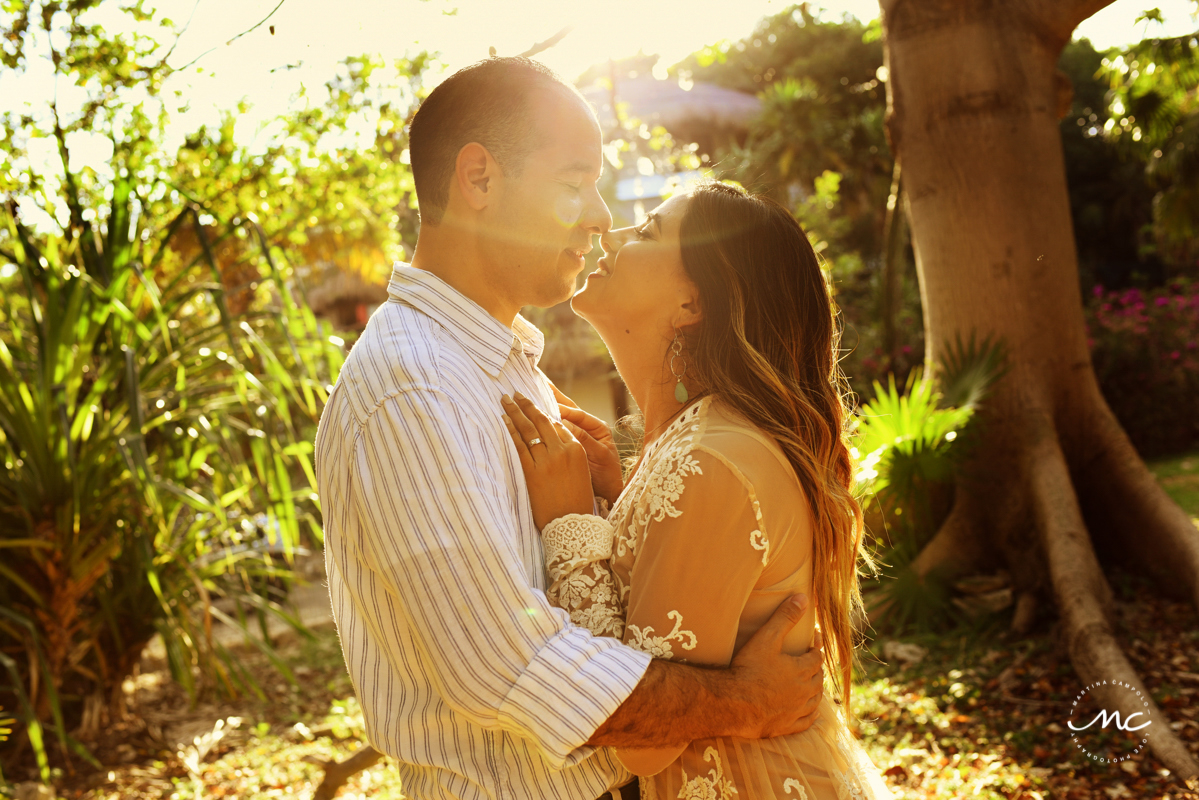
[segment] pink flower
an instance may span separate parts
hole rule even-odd
[[[1155,304],[1160,307],[1169,305],[1169,298],[1165,297],[1156,298]]]
[[[1180,357],[1180,352],[1176,350],[1176,351],[1171,352],[1170,357],[1170,358],[1174,360],[1178,360]]]
[[[1095,297],[1102,296],[1104,292],[1104,287],[1100,284],[1096,284],[1093,288],[1092,292]]]

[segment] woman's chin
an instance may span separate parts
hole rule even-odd
[[[594,292],[586,286],[580,289],[571,297],[570,304],[572,309],[576,315],[584,319],[588,319],[588,312],[593,308]]]

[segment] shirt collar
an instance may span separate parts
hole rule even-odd
[[[439,322],[462,345],[481,368],[491,376],[498,376],[512,351],[522,352],[531,357],[535,367],[544,349],[544,336],[538,328],[518,314],[510,329],[481,307],[434,274],[396,261],[388,287],[389,300],[410,306]]]

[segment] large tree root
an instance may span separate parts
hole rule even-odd
[[[1112,683],[1121,682],[1138,690],[1149,705],[1148,718],[1156,722],[1149,737],[1149,746],[1165,766],[1185,780],[1199,776],[1199,765],[1183,743],[1170,729],[1162,713],[1116,641],[1111,624],[1112,594],[1090,540],[1062,450],[1055,435],[1043,435],[1028,451],[1024,465],[1037,522],[1072,663],[1084,684],[1108,681],[1094,688],[1093,693],[1105,709],[1119,711],[1124,719],[1134,712],[1144,712],[1127,691],[1118,690]]]
[[[1199,612],[1199,532],[1185,512],[1166,494],[1134,449],[1105,403],[1099,400],[1094,420],[1079,449],[1087,454],[1080,464],[1082,475],[1079,484],[1087,490],[1085,503],[1096,528],[1108,543],[1107,547],[1135,563],[1144,573],[1154,577],[1164,592],[1179,599],[1189,600]]]
[[[975,520],[972,514],[971,494],[960,491],[955,499],[953,509],[930,541],[924,546],[911,565],[914,572],[923,579],[935,570],[948,579],[972,572],[983,564],[987,556],[982,545],[982,541],[974,527]]]
[[[344,761],[322,761],[309,755],[304,760],[321,767],[325,773],[323,780],[314,793],[313,800],[332,800],[338,791],[350,777],[359,772],[369,768],[385,757],[383,754],[366,744]]]

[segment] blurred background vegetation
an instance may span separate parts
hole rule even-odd
[[[5,112],[0,151],[0,555],[0,725],[4,775],[49,780],[52,770],[95,761],[91,747],[106,725],[127,715],[123,687],[157,636],[173,677],[194,698],[262,691],[213,626],[234,628],[290,681],[292,668],[274,654],[268,616],[303,629],[289,595],[299,559],[321,549],[320,511],[311,463],[314,428],[345,353],[384,293],[391,262],[410,256],[418,227],[404,125],[440,71],[433,52],[387,61],[371,54],[346,59],[326,85],[306,90],[248,143],[234,135],[242,105],[172,143],[164,131],[182,100],[163,89],[175,69],[152,36],[108,30],[90,15],[99,3],[3,0],[0,69],[17,76],[47,58],[63,91],[35,110]],[[903,186],[884,136],[886,76],[878,27],[799,6],[762,20],[749,36],[704,47],[666,70],[645,53],[595,66],[577,79],[604,125],[607,168],[601,188],[618,225],[630,224],[685,180],[711,175],[769,193],[794,210],[825,262],[843,316],[846,372],[862,403],[856,435],[872,533],[890,568],[881,579],[896,631],[1005,606],[1002,582],[976,591],[911,581],[906,563],[949,512],[952,477],[987,387],[1003,370],[1002,342],[962,343],[950,364],[925,365],[920,293],[903,219]],[[1068,44],[1059,66],[1074,83],[1073,107],[1061,125],[1093,358],[1106,397],[1144,455],[1182,457],[1199,443],[1199,42],[1192,34],[1099,53],[1085,39]],[[528,312],[553,342],[542,365],[553,380],[610,419],[632,410],[600,341],[565,306]],[[123,13],[169,37],[181,27],[135,2]],[[98,138],[112,149],[103,168],[81,162],[72,151]]]

